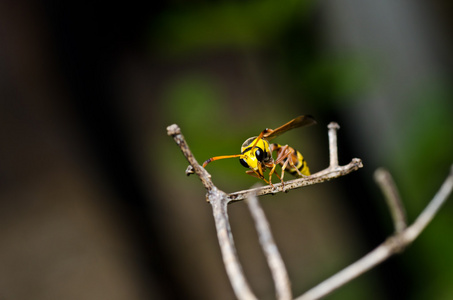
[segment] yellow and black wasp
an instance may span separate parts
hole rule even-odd
[[[310,173],[308,166],[301,153],[288,145],[270,144],[269,141],[289,130],[300,127],[316,124],[316,122],[312,116],[308,115],[302,115],[275,129],[265,129],[256,137],[248,138],[243,144],[241,148],[241,154],[220,156],[213,157],[207,160],[203,163],[203,167],[213,161],[222,159],[238,157],[241,164],[245,167],[252,169],[245,173],[259,178],[272,185],[272,175],[275,173],[282,183],[285,171],[297,177],[308,176]],[[282,170],[281,176],[276,173],[275,168],[280,163]],[[269,180],[264,179],[264,173],[266,169],[270,169],[269,176]],[[271,157],[273,152],[276,152],[276,158]]]

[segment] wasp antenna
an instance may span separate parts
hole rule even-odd
[[[254,149],[259,141],[260,140],[262,139],[265,133],[269,131],[269,129],[267,128],[261,132],[259,136],[255,139],[255,141],[250,150],[251,152]]]
[[[308,114],[309,115],[305,115],[306,119],[309,119],[312,123],[313,124],[317,124],[317,121],[316,120],[312,115]]]
[[[213,161],[222,159],[238,157],[242,156],[242,154],[236,154],[238,155],[233,155],[219,156],[213,157],[207,160],[203,163],[203,167],[204,167],[209,163]]]
[[[202,167],[203,165],[203,168],[209,163],[212,161],[212,158],[211,158],[207,160],[203,163]]]

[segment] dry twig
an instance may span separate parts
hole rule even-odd
[[[255,194],[256,196],[260,196],[268,194],[274,194],[280,192],[286,192],[290,190],[323,182],[346,175],[363,167],[361,160],[355,157],[350,163],[344,166],[330,166],[326,169],[306,177],[299,178],[291,180],[285,182],[283,188],[281,183],[274,184],[274,188],[269,185],[264,186],[236,192],[228,194],[228,199],[231,201],[238,201],[243,200],[249,196]]]
[[[376,170],[374,176],[377,183],[380,187],[384,195],[391,214],[394,222],[395,232],[402,232],[407,227],[406,216],[405,210],[400,198],[398,191],[394,182],[390,174],[387,170],[381,168]]]
[[[394,217],[396,233],[388,238],[380,245],[362,258],[308,291],[295,300],[308,300],[321,298],[329,294],[340,287],[384,261],[393,255],[401,252],[415,240],[426,227],[433,218],[443,203],[447,200],[453,189],[453,164],[449,175],[446,179],[438,192],[410,227],[405,227],[404,211],[397,195],[396,189],[388,172],[378,169],[375,174],[375,178],[383,188],[390,211]]]
[[[282,300],[288,300],[292,299],[291,286],[289,278],[283,261],[272,236],[269,224],[261,207],[256,196],[250,194],[246,201],[248,205],[251,214],[254,219],[260,242],[262,247],[272,274],[276,291],[277,299]]]

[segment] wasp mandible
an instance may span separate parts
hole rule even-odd
[[[277,128],[272,130],[267,128],[260,133],[257,137],[248,138],[242,145],[241,150],[241,154],[218,156],[210,158],[203,163],[203,167],[213,161],[222,159],[238,157],[241,164],[245,167],[250,169],[246,173],[263,180],[272,186],[272,176],[274,172],[283,184],[284,173],[285,171],[297,177],[308,176],[310,172],[305,160],[301,153],[288,145],[270,144],[269,141],[285,132],[295,128],[317,124],[312,116],[308,115],[302,115]],[[274,170],[279,163],[282,169],[281,176]],[[264,176],[264,172],[270,168],[269,177],[268,181]],[[271,157],[273,152],[276,152],[276,158]]]

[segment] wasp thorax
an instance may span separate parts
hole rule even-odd
[[[251,146],[252,142],[258,137],[254,136],[256,137],[251,137],[246,140],[242,145],[241,150],[242,153],[246,147]]]

